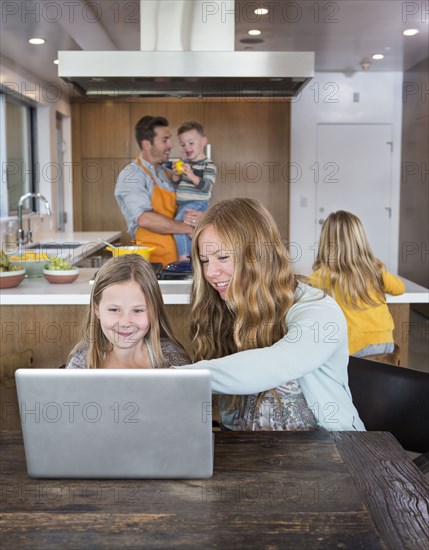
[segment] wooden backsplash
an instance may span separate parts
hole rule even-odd
[[[283,238],[287,241],[289,224],[289,192],[290,102],[252,99],[238,101],[218,99],[108,100],[91,100],[75,102],[72,107],[74,227],[78,231],[89,231],[121,229],[124,243],[128,240],[126,225],[114,197],[114,188],[119,171],[138,154],[139,150],[134,137],[134,126],[141,117],[148,114],[164,116],[169,120],[174,146],[171,157],[181,156],[176,130],[185,120],[196,119],[204,125],[209,142],[212,147],[212,158],[219,168],[211,203],[234,197],[249,197],[261,200],[269,209],[278,223]]]

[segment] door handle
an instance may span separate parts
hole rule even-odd
[[[388,212],[389,218],[391,218],[392,210],[392,208],[390,207],[385,207],[385,210],[389,211]]]
[[[323,224],[325,220],[323,219],[319,219],[318,222],[320,225],[324,225]]]

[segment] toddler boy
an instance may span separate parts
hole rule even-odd
[[[190,210],[206,211],[208,207],[208,202],[211,197],[211,190],[215,182],[216,174],[216,165],[205,157],[204,148],[207,144],[207,138],[203,127],[198,121],[188,121],[181,125],[178,131],[178,135],[184,159],[175,163],[172,178],[173,183],[177,185],[176,194],[177,209],[175,221],[183,221],[186,211]],[[191,253],[191,240],[187,234],[174,234],[179,260],[189,260]]]

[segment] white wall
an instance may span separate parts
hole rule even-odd
[[[7,89],[31,101],[37,110],[37,140],[38,144],[37,157],[40,169],[39,191],[50,201],[54,208],[56,203],[56,185],[58,173],[58,164],[56,139],[56,118],[57,112],[64,117],[63,127],[64,139],[66,146],[65,162],[71,163],[71,125],[70,120],[71,110],[66,86],[61,87],[55,83],[48,83],[31,73],[2,57],[0,66],[1,84]],[[72,197],[71,165],[66,166],[64,181],[65,189],[65,201],[68,220],[66,231],[72,231],[73,210]],[[55,215],[50,219],[44,218],[43,231],[49,230],[53,222],[52,230],[56,230]],[[34,234],[41,223],[37,216],[33,216],[31,221]]]
[[[316,185],[314,179],[314,173],[310,168],[317,160],[317,125],[321,123],[387,123],[392,125],[393,131],[392,202],[392,225],[393,229],[390,270],[397,272],[398,260],[400,176],[402,112],[402,72],[384,73],[359,72],[349,75],[341,73],[316,73],[314,78],[293,102],[291,110],[291,175],[293,179],[293,166],[299,167],[300,177],[291,182],[290,191],[290,233],[291,251],[295,261],[295,268],[304,272],[309,270],[314,260],[316,236]],[[359,93],[359,101],[354,103],[353,98],[355,92]]]

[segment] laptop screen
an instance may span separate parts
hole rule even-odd
[[[28,472],[31,477],[98,478],[209,478],[213,471],[213,456],[210,373],[206,370],[146,369],[19,369],[16,373],[17,390]]]

